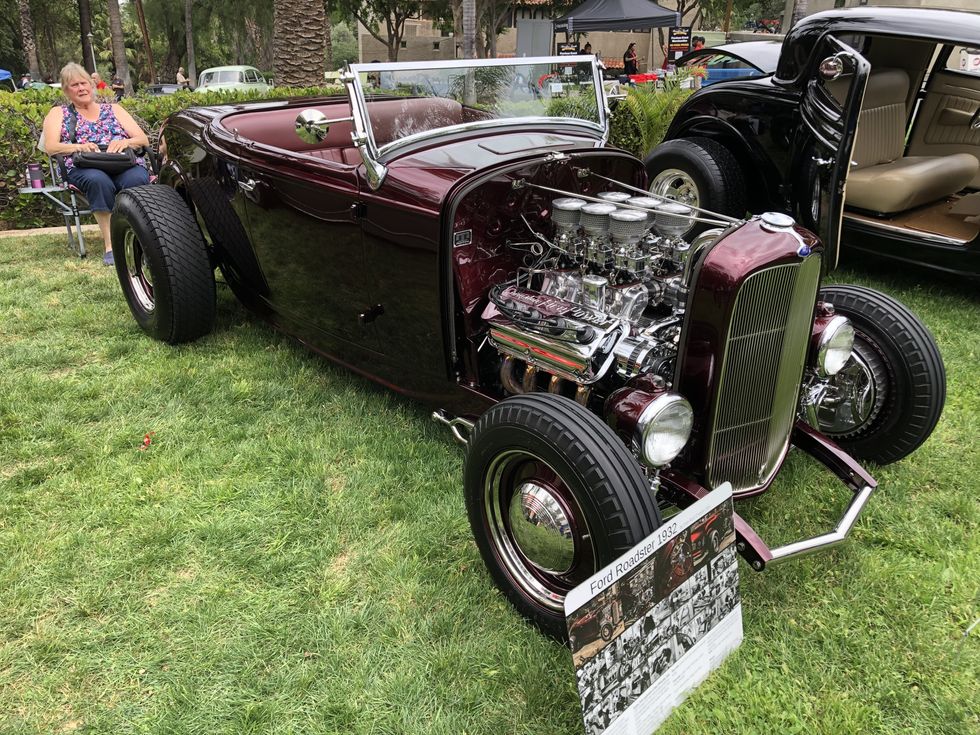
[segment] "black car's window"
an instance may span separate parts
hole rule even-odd
[[[710,68],[745,69],[756,70],[756,67],[742,60],[734,58],[726,54],[716,54],[708,56],[704,56],[691,60],[684,65],[686,66],[697,67],[706,66]]]
[[[957,71],[973,75],[980,76],[980,48],[972,48],[961,46],[954,46],[946,62],[946,69],[952,71]]]

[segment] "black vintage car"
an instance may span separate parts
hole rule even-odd
[[[827,187],[817,236],[778,212],[743,221],[648,197],[642,161],[606,146],[608,114],[593,56],[355,65],[342,75],[346,96],[196,108],[173,115],[162,128],[159,183],[120,192],[111,223],[117,273],[133,316],[150,336],[176,344],[209,333],[215,316],[215,266],[244,304],[312,349],[393,389],[424,401],[467,448],[464,473],[466,507],[477,543],[494,580],[520,611],[552,635],[565,636],[565,594],[659,528],[662,508],[690,505],[711,489],[729,487],[742,498],[769,488],[793,445],[815,457],[845,485],[847,498],[840,522],[828,533],[773,549],[741,518],[735,520],[739,549],[754,568],[836,544],[846,537],[877,483],[858,461],[893,462],[927,440],[941,414],[945,392],[944,367],[933,339],[916,317],[894,299],[862,287],[820,287],[821,275],[836,264],[838,213],[831,169],[814,184]],[[849,141],[854,121],[838,129],[828,84],[846,74],[863,84],[867,64],[835,41],[807,71],[814,76],[811,105],[826,112],[833,134]],[[692,220],[711,227],[690,241],[679,237]],[[527,79],[550,80],[529,96]]]
[[[817,171],[845,186],[842,244],[854,254],[916,263],[934,269],[980,279],[980,106],[980,77],[974,66],[980,44],[980,14],[909,8],[855,8],[819,13],[801,20],[785,38],[775,73],[760,79],[721,81],[692,95],[678,111],[662,143],[645,160],[652,192],[733,215],[774,210],[791,213],[803,224],[813,228],[828,200],[807,193]],[[835,38],[871,65],[867,88],[854,97],[860,109],[856,143],[850,153],[834,143],[837,111],[813,103],[808,91],[814,83],[809,70],[822,58],[824,41]],[[841,103],[846,97],[851,79],[844,74],[831,90]],[[813,156],[811,140],[823,139],[825,153]]]

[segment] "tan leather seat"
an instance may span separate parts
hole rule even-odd
[[[909,90],[908,73],[900,69],[878,69],[871,72],[867,86],[852,157],[855,162],[848,175],[845,201],[848,206],[885,214],[899,212],[946,197],[963,189],[977,175],[980,165],[976,157],[965,153],[932,157],[903,157],[905,146],[906,104]]]

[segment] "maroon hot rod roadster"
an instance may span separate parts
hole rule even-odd
[[[941,414],[945,390],[944,367],[932,337],[914,315],[890,297],[861,287],[819,285],[837,259],[841,183],[818,166],[800,191],[816,199],[820,233],[805,230],[780,213],[740,221],[647,196],[644,165],[626,152],[605,147],[609,116],[593,57],[355,65],[342,74],[347,96],[188,109],[171,117],[162,129],[159,183],[120,193],[111,223],[118,278],[134,317],[150,336],[173,343],[196,339],[213,328],[216,267],[243,303],[320,354],[436,408],[435,415],[465,445],[465,502],[477,544],[494,580],[522,614],[554,636],[566,636],[562,605],[566,592],[659,527],[663,509],[684,506],[728,482],[739,497],[761,493],[771,484],[792,446],[812,455],[840,479],[850,496],[837,527],[818,537],[771,549],[741,517],[736,520],[738,550],[754,568],[834,544],[846,537],[877,483],[857,462],[895,462],[926,441]],[[855,99],[859,100],[868,69],[837,44],[810,60],[812,109],[826,118],[803,142],[816,158],[853,143]],[[833,79],[851,84],[844,104],[824,88]],[[690,242],[679,238],[692,219],[709,227]]]

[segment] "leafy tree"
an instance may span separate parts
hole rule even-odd
[[[301,0],[274,0],[273,62],[277,84],[292,86],[313,86],[323,83],[325,39],[325,15],[322,3],[308,3]]]
[[[406,19],[419,16],[423,4],[417,0],[337,0],[337,6],[340,11],[357,19],[368,31],[371,35],[387,47],[389,61],[397,61],[398,53],[404,33]]]

